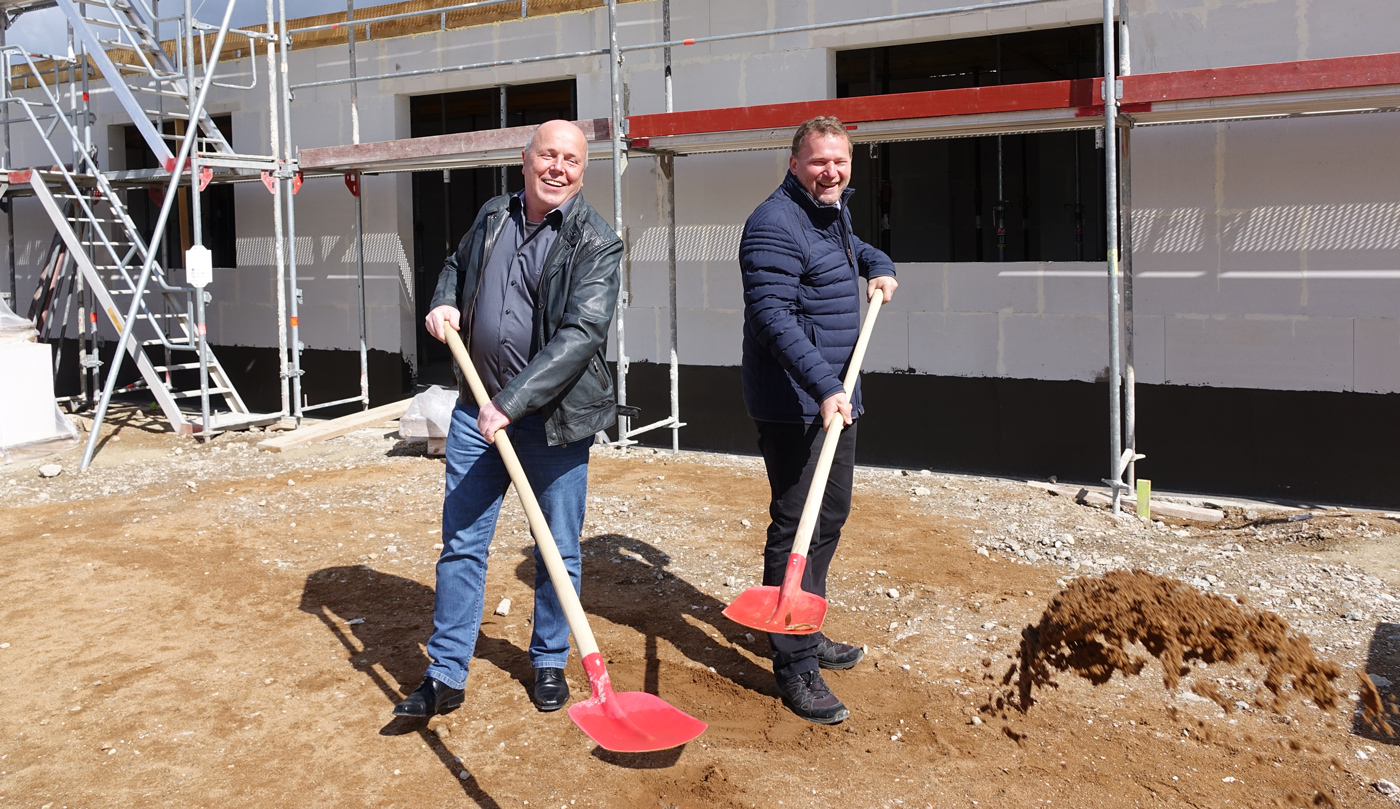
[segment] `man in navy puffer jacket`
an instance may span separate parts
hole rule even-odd
[[[825,597],[826,575],[850,509],[856,439],[856,419],[863,413],[859,383],[848,399],[840,380],[860,332],[860,276],[865,276],[867,300],[879,288],[888,302],[897,285],[890,257],[853,235],[848,207],[852,144],[840,120],[820,116],[801,124],[794,137],[787,175],[782,185],[751,214],[744,229],[739,253],[745,299],[742,381],[747,412],[755,420],[771,490],[770,518],[765,549],[764,585],[781,584],[828,420],[839,416],[846,422],[832,466],[802,581],[803,589]],[[839,723],[850,713],[826,685],[818,669],[850,669],[863,658],[862,649],[815,635],[769,634],[775,674],[782,701],[801,718],[824,724]]]

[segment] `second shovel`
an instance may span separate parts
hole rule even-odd
[[[807,552],[814,532],[832,463],[844,422],[837,414],[825,425],[826,433],[804,507],[801,514],[781,587],[757,586],[746,589],[722,612],[725,616],[743,625],[769,633],[784,634],[810,634],[820,630],[828,607],[826,599],[801,589],[801,585],[807,562]],[[852,394],[875,321],[884,298],[884,291],[876,290],[848,366],[844,387],[848,396]]]

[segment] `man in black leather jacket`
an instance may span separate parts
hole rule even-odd
[[[507,428],[577,591],[581,574],[579,540],[585,511],[588,456],[594,434],[616,422],[615,393],[604,353],[619,291],[622,242],[606,222],[579,194],[587,161],[587,139],[573,123],[555,120],[541,125],[522,154],[525,189],[487,201],[441,273],[425,327],[436,339],[444,339],[443,327],[459,328],[492,402],[479,410],[463,382],[448,437],[442,552],[438,562],[433,631],[426,648],[432,661],[420,687],[396,706],[395,715],[429,716],[459,707],[483,612],[487,552],[510,478],[493,443],[496,431]],[[541,712],[559,710],[570,696],[563,672],[569,653],[567,622],[537,550],[533,626],[529,654],[536,676],[531,696]]]

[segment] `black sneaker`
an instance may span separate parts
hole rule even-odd
[[[816,648],[816,655],[820,668],[834,670],[847,670],[853,668],[863,659],[865,652],[859,647],[833,641],[828,638],[823,637]]]
[[[848,710],[826,685],[819,671],[810,671],[787,678],[778,678],[777,687],[783,703],[797,715],[805,720],[820,724],[837,724],[848,718],[850,714]]]

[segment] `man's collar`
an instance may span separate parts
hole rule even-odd
[[[561,226],[563,221],[568,215],[579,194],[576,193],[562,204],[546,214],[542,222],[552,222],[556,228]],[[523,221],[528,221],[525,208],[524,191],[522,190],[511,194],[509,203],[511,212],[520,212]]]

